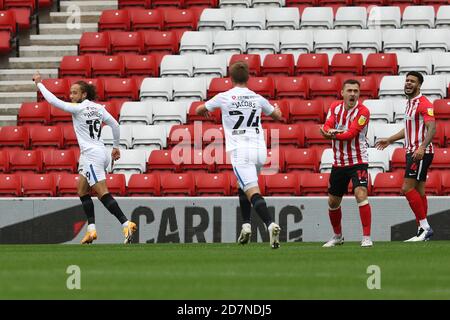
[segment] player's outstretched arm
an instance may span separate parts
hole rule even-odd
[[[39,72],[36,72],[33,78],[33,80],[38,88],[40,90],[46,101],[58,108],[63,110],[64,111],[72,113],[76,113],[79,109],[74,105],[63,101],[59,99],[52,93],[42,84],[42,80],[41,76]]]
[[[390,137],[377,140],[376,144],[375,142],[375,147],[379,150],[383,150],[390,145],[396,141],[405,138],[405,133],[404,129],[401,129],[399,132],[394,135],[393,135]]]

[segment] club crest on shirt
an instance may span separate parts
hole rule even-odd
[[[358,120],[358,124],[361,126],[365,124],[367,119],[365,116],[361,115]]]
[[[427,108],[427,112],[429,116],[434,116],[434,112],[433,108]]]

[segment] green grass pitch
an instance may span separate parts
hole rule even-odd
[[[426,299],[450,299],[450,241],[431,241],[424,243],[377,242],[373,248],[360,248],[356,242],[333,248],[321,248],[321,243],[283,243],[280,249],[272,251],[267,243],[252,243],[246,246],[234,244],[176,244],[92,245],[88,246],[72,245],[0,245],[0,299],[214,299]],[[68,290],[65,283],[70,275],[66,272],[68,265],[79,265],[81,272],[81,290]],[[367,285],[369,265],[379,265],[381,273],[381,289],[368,290]]]

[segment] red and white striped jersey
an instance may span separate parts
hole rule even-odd
[[[345,132],[336,135],[336,139],[332,141],[332,145],[334,153],[334,167],[342,167],[368,163],[368,154],[367,150],[368,146],[367,138],[366,138],[370,116],[370,112],[367,107],[358,102],[355,107],[348,110],[345,109],[343,101],[338,101],[333,103],[330,107],[324,129],[328,130],[332,128],[339,130],[343,130]]]
[[[405,114],[405,146],[407,153],[411,153],[415,152],[425,139],[427,131],[425,124],[428,121],[435,121],[434,114],[433,105],[426,97],[420,94],[416,97],[407,101],[407,104]],[[434,149],[431,142],[426,148],[425,153],[433,153]]]

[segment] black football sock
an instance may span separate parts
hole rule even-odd
[[[239,202],[241,210],[242,220],[243,218],[243,223],[250,223],[251,217],[251,204],[243,190],[239,188],[238,193],[239,191]]]
[[[260,195],[262,194],[256,193],[258,194],[254,194],[251,198],[251,202],[253,205],[253,207],[259,216],[266,225],[268,227],[273,221],[269,214],[269,213],[266,202],[262,196]]]
[[[117,202],[112,196],[110,193],[106,193],[108,194],[103,195],[101,199],[100,200],[108,211],[116,217],[120,222],[122,224],[128,221],[127,217],[124,215]]]
[[[89,224],[95,224],[95,220],[94,205],[90,195],[88,194],[81,197],[80,198],[82,205],[84,211],[87,217],[88,223]]]

